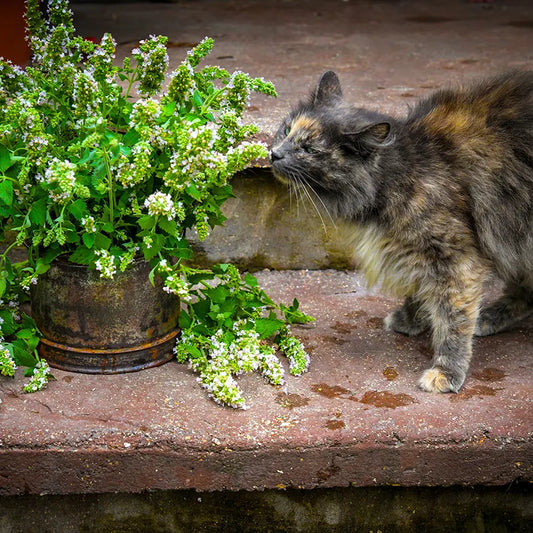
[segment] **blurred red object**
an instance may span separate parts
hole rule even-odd
[[[23,67],[27,65],[31,57],[31,50],[25,38],[25,20],[24,15],[26,8],[24,0],[0,0],[0,56],[13,62]]]

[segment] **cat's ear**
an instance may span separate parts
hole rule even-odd
[[[394,136],[391,131],[391,124],[388,122],[377,122],[369,125],[355,132],[347,132],[343,134],[350,140],[350,142],[358,146],[379,147],[388,146],[394,142]]]
[[[342,98],[342,92],[339,79],[335,72],[331,71],[326,71],[321,77],[318,83],[313,96],[313,103],[316,105],[325,103],[334,98]]]

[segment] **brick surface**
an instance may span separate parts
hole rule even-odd
[[[430,350],[428,337],[410,338],[382,331],[382,320],[397,302],[364,290],[357,275],[334,271],[288,271],[283,273],[266,271],[258,274],[262,287],[288,303],[297,296],[304,310],[316,316],[316,325],[294,329],[307,344],[313,361],[309,372],[301,377],[288,377],[285,387],[272,387],[255,374],[240,378],[250,409],[241,412],[215,405],[204,393],[187,367],[174,363],[133,374],[110,376],[93,376],[54,371],[58,380],[42,392],[26,396],[20,392],[21,381],[0,380],[0,495],[28,493],[135,492],[150,489],[232,490],[295,487],[367,486],[389,484],[406,486],[469,484],[500,485],[519,480],[533,481],[533,421],[530,356],[533,349],[533,320],[508,333],[476,340],[474,361],[466,385],[458,395],[433,395],[416,390],[417,375],[429,364]]]

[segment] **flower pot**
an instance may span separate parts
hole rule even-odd
[[[96,374],[110,374],[135,371],[163,364],[173,358],[173,349],[178,330],[179,300],[176,296],[163,291],[157,277],[155,288],[149,281],[150,264],[143,260],[136,261],[124,272],[117,272],[114,279],[102,279],[99,272],[60,259],[55,261],[47,273],[39,277],[37,284],[32,287],[31,296],[32,315],[43,336],[38,347],[39,354],[52,366],[63,370]]]

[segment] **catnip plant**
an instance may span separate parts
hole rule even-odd
[[[276,96],[273,84],[238,71],[231,73],[217,66],[199,66],[213,47],[213,39],[206,38],[189,52],[180,65],[168,75],[167,37],[149,36],[118,65],[115,56],[116,42],[106,33],[98,44],[76,36],[67,0],[49,0],[47,17],[42,17],[38,0],[27,0],[28,39],[33,53],[31,65],[22,70],[8,61],[0,60],[0,229],[5,247],[0,259],[0,373],[13,377],[17,366],[24,366],[30,379],[25,391],[42,389],[50,376],[49,366],[38,355],[39,332],[24,308],[29,289],[59,256],[97,271],[110,280],[140,256],[151,263],[151,281],[160,276],[165,291],[178,295],[185,306],[179,319],[183,332],[175,350],[179,361],[188,362],[212,397],[223,404],[244,407],[244,399],[234,377],[242,372],[259,371],[275,384],[283,382],[283,368],[272,347],[273,343],[288,355],[292,372],[298,374],[307,369],[308,357],[302,345],[288,332],[291,323],[311,320],[299,310],[297,300],[289,307],[274,303],[259,287],[253,275],[242,276],[233,265],[220,265],[208,270],[191,267],[194,252],[186,237],[186,230],[194,230],[202,241],[212,228],[225,222],[220,206],[233,194],[229,179],[256,159],[268,156],[265,144],[251,140],[258,128],[242,120],[252,92]],[[11,252],[23,248],[26,253],[23,260],[13,261]]]

